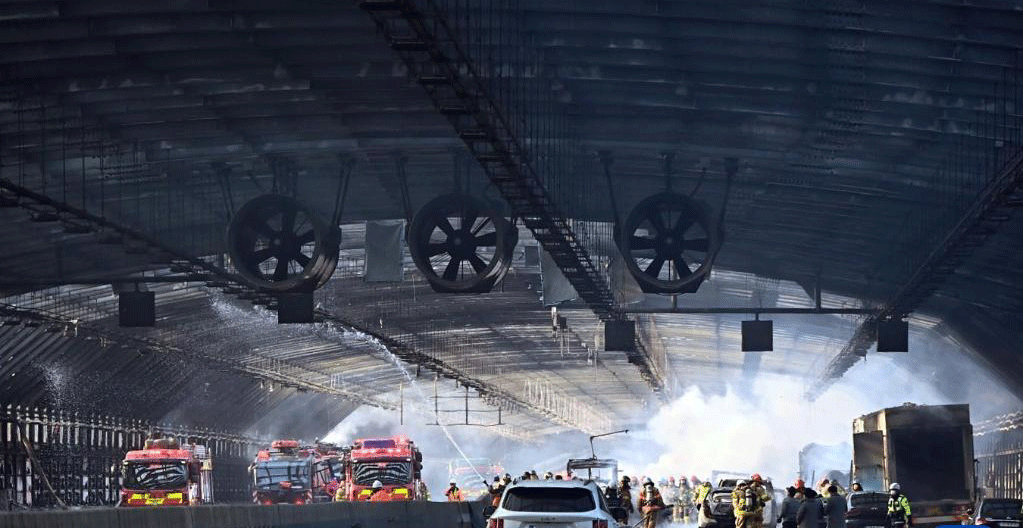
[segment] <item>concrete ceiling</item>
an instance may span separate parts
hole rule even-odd
[[[623,355],[592,350],[598,321],[582,306],[565,305],[574,335],[552,335],[549,314],[536,298],[537,270],[518,264],[501,291],[473,298],[430,293],[410,266],[406,282],[380,290],[357,279],[363,220],[405,217],[393,152],[405,153],[412,209],[453,188],[464,147],[354,1],[249,2],[184,0],[157,3],[114,1],[0,2],[0,177],[136,229],[195,256],[221,254],[226,223],[239,204],[294,176],[295,197],[326,216],[333,208],[342,154],[357,160],[346,205],[343,268],[317,298],[339,317],[433,355],[467,376],[526,400],[526,379],[550,381],[564,400],[627,423],[630,409],[654,404],[658,397]],[[982,160],[981,124],[993,120],[995,88],[1018,62],[1023,33],[1023,2],[857,1],[817,5],[803,1],[609,2],[522,2],[516,14],[542,57],[544,75],[575,130],[572,174],[555,184],[561,208],[573,219],[611,223],[611,204],[596,150],[611,150],[614,194],[623,213],[665,186],[659,154],[675,153],[673,186],[725,209],[725,238],[715,277],[695,296],[681,301],[696,306],[753,305],[768,296],[779,306],[813,306],[803,292],[819,284],[834,302],[873,305],[890,297],[934,236],[943,234],[981,187],[977,177],[956,179],[942,169],[956,150],[977,140],[976,163]],[[243,342],[314,370],[295,376],[328,381],[341,372],[362,397],[393,399],[402,376],[376,351],[316,334],[266,328],[244,302],[213,336],[202,324],[221,303],[218,290],[192,285],[182,297],[160,290],[161,327],[144,336],[176,348],[201,343],[238,362],[227,350]],[[998,345],[1018,338],[1022,292],[1018,246],[1023,228],[1018,215],[971,257],[921,310],[972,346],[1020,396],[1020,347]],[[799,326],[804,336],[780,334],[775,342],[793,343],[794,355],[766,356],[752,368],[738,351],[735,320],[719,317],[642,316],[639,323],[651,353],[670,374],[681,363],[706,362],[675,383],[713,387],[748,369],[807,376],[854,331],[856,320],[832,318]],[[98,242],[98,234],[68,234],[61,225],[30,222],[23,208],[0,209],[3,291],[13,296],[36,288],[17,281],[164,269],[148,256]],[[110,327],[111,310],[83,315],[89,295],[45,305],[52,313]],[[563,408],[554,423],[535,406],[507,419],[519,431],[573,426]],[[495,45],[502,75],[527,77],[535,73]],[[480,167],[468,165],[470,193],[497,200]],[[741,168],[726,198],[723,160],[738,157]],[[1018,128],[1019,110],[1007,115],[1006,130]],[[226,184],[214,163],[229,168]],[[521,245],[535,243],[523,229]]]

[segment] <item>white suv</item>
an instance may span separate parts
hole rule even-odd
[[[609,512],[598,486],[591,481],[565,480],[555,481],[524,481],[510,486],[505,490],[500,505],[489,518],[488,528],[530,528],[536,526],[547,528],[615,528],[617,524]]]

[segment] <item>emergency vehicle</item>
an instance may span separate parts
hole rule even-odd
[[[356,440],[350,452],[347,473],[348,499],[354,501],[366,501],[373,495],[372,485],[376,480],[383,484],[384,496],[375,500],[400,501],[427,500],[426,491],[421,478],[422,462],[422,454],[412,441],[402,435],[390,438]]]
[[[252,467],[254,486],[253,499],[256,504],[305,504],[314,501],[314,465],[316,461],[316,455],[313,449],[301,446],[297,440],[274,440],[269,449],[259,450]]]
[[[213,502],[212,471],[212,461],[205,446],[192,444],[180,445],[175,438],[147,439],[143,449],[127,452],[122,463],[122,480],[120,506],[125,507],[148,506],[177,506]]]

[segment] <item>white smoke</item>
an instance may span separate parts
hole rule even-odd
[[[841,445],[852,440],[852,419],[877,410],[909,402],[928,405],[969,403],[975,416],[991,415],[995,409],[1009,410],[1018,407],[1020,402],[979,367],[967,365],[970,377],[962,382],[979,388],[962,400],[951,400],[939,387],[921,380],[920,373],[903,356],[875,354],[854,368],[812,402],[805,397],[806,383],[804,379],[791,376],[760,374],[751,383],[751,389],[736,390],[731,386],[724,395],[706,395],[694,387],[687,390],[677,399],[662,407],[643,429],[629,435],[629,439],[613,440],[608,447],[631,473],[659,478],[694,474],[705,480],[713,471],[758,472],[784,485],[790,485],[798,476],[798,452],[809,443]],[[847,462],[833,469],[849,471]]]
[[[810,443],[837,446],[833,451],[824,450],[810,463],[817,479],[824,468],[848,472],[848,461],[837,461],[848,457],[853,419],[868,413],[909,402],[929,405],[969,403],[974,421],[1022,407],[1021,403],[972,356],[932,331],[915,332],[910,354],[871,354],[811,402],[806,396],[809,377],[760,373],[737,380],[722,394],[706,394],[691,386],[676,399],[656,410],[652,418],[643,417],[628,433],[595,440],[596,455],[618,459],[625,474],[658,478],[693,474],[707,480],[715,470],[744,473],[759,472],[781,486],[789,485],[798,477],[799,452]],[[451,427],[452,437],[469,457],[489,458],[517,477],[525,470],[563,470],[566,459],[590,456],[586,434],[572,432],[525,443],[502,438],[481,427]],[[343,443],[362,437],[406,434],[422,447],[425,460],[424,476],[432,490],[447,483],[447,461],[460,456],[439,428],[422,425],[431,419],[406,412],[404,425],[399,424],[397,412],[361,408],[336,426],[326,439]]]

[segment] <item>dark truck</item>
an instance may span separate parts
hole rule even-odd
[[[885,492],[891,483],[898,482],[911,502],[915,526],[922,527],[959,523],[962,515],[975,501],[973,433],[968,405],[952,405],[930,406],[904,404],[903,406],[883,409],[857,418],[853,421],[853,480],[861,483],[865,490]]]

